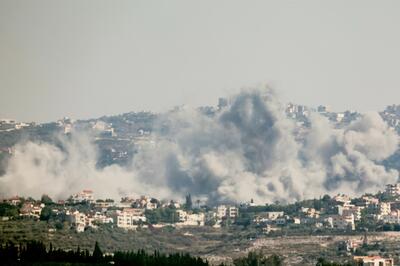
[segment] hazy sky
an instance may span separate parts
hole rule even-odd
[[[348,0],[316,1],[204,1],[149,1],[84,1],[64,0],[34,1],[0,0],[0,118],[14,118],[25,121],[51,121],[62,117],[85,118],[131,111],[148,110],[161,111],[176,105],[215,105],[219,96],[232,93],[245,86],[267,83],[281,94],[283,100],[310,105],[327,104],[335,109],[380,110],[387,104],[400,103],[400,1],[352,1]]]

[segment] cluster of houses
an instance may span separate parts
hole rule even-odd
[[[36,125],[33,123],[28,123],[18,122],[12,119],[0,119],[0,132],[10,132],[15,130],[19,130],[23,128],[30,127]]]
[[[329,106],[321,105],[316,108],[310,108],[306,106],[302,105],[292,104],[294,103],[288,103],[285,109],[286,115],[290,118],[295,119],[298,121],[302,121],[307,120],[311,113],[316,112],[326,117],[331,121],[335,123],[348,123],[352,121],[357,118],[360,114],[356,112],[352,111],[338,112],[333,112]],[[300,125],[302,124],[297,124]]]
[[[111,199],[102,200],[100,199],[95,200],[93,190],[84,190],[80,192],[70,196],[67,201],[58,201],[57,204],[51,204],[52,212],[54,215],[63,214],[72,227],[78,232],[82,232],[89,228],[96,228],[101,224],[111,224],[117,227],[129,230],[134,230],[138,228],[147,228],[149,225],[146,215],[146,210],[155,210],[159,208],[173,208],[176,216],[175,220],[168,223],[151,224],[152,227],[175,226],[173,227],[186,226],[205,226],[207,221],[214,220],[213,226],[219,227],[223,219],[236,219],[239,214],[239,210],[236,206],[220,205],[212,210],[206,212],[202,211],[195,212],[184,209],[180,203],[173,201],[166,203],[162,203],[155,199],[145,196],[136,199],[127,197],[122,198],[120,202],[115,202]],[[32,200],[22,201],[22,198],[16,197],[12,197],[3,201],[16,206],[20,205],[19,215],[22,217],[27,217],[39,219],[46,204]],[[79,210],[79,205],[83,203],[91,208]]]
[[[385,110],[381,112],[380,113],[380,114],[390,127],[395,129],[396,131],[400,133],[400,105],[389,105],[391,106],[387,106]]]
[[[198,208],[194,210],[188,208],[176,201],[162,202],[156,199],[144,196],[137,198],[124,197],[118,203],[111,199],[95,199],[93,190],[84,190],[73,195],[66,201],[60,201],[56,204],[50,205],[54,214],[63,214],[66,219],[79,233],[90,227],[95,228],[100,224],[108,224],[129,230],[135,230],[139,228],[171,226],[177,227],[182,226],[206,226],[221,227],[227,219],[233,223],[239,218],[239,206],[227,205],[219,205],[212,208]],[[288,214],[283,211],[257,211],[251,212],[251,224],[260,228],[263,232],[268,233],[281,230],[286,225],[301,225],[319,228],[327,228],[350,231],[356,229],[357,223],[366,218],[381,224],[400,224],[400,199],[400,183],[387,185],[384,193],[389,200],[382,200],[378,196],[366,195],[356,199],[340,194],[329,199],[334,208],[329,211],[323,208],[301,207],[297,212]],[[31,217],[39,219],[45,204],[41,202],[26,200],[22,203],[20,198],[14,197],[6,200],[11,205],[20,206],[19,215],[25,217]],[[168,208],[173,210],[173,220],[160,222],[149,221],[148,211],[154,211],[161,208]],[[255,207],[254,202],[246,205],[240,205],[241,211],[246,212],[248,208]],[[77,208],[84,202],[86,208]]]
[[[328,228],[340,230],[355,230],[357,222],[360,222],[362,218],[362,212],[365,208],[369,210],[368,214],[364,214],[365,218],[380,224],[400,224],[400,201],[380,201],[377,197],[365,195],[357,199],[356,203],[352,203],[354,199],[346,195],[335,195],[332,199],[335,205],[335,213],[330,213],[323,209],[317,210],[313,208],[302,207],[296,215],[286,215],[283,211],[275,212],[263,212],[259,213],[254,217],[253,222],[258,225],[262,226],[266,233],[279,230],[285,225],[290,224],[299,224],[314,226],[318,228]],[[387,185],[385,194],[395,198],[400,196],[400,184]]]

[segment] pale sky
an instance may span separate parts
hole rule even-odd
[[[321,104],[329,105],[335,110],[355,109],[360,111],[381,110],[387,105],[400,102],[400,1],[335,0],[269,1],[204,1],[175,0],[155,1],[50,0],[42,1],[0,0],[0,118],[14,118],[20,121],[51,121],[67,116],[77,119],[144,110],[161,111],[183,104],[194,106],[216,104],[218,97],[236,92],[242,87],[266,83],[277,90],[283,100],[314,106]]]

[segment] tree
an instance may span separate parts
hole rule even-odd
[[[103,254],[101,250],[97,241],[95,243],[95,247],[93,253],[93,255],[92,256],[95,261],[101,261],[103,258]]]
[[[59,221],[58,220],[55,224],[56,229],[58,230],[62,230],[64,227],[63,223]]]
[[[18,209],[16,206],[11,205],[7,203],[0,203],[0,218],[1,216],[12,217],[18,217],[19,214]]]
[[[239,217],[237,218],[235,222],[237,225],[241,225],[245,227],[247,227],[251,224],[252,218],[252,216],[248,213],[241,213]]]
[[[47,206],[45,206],[42,210],[40,216],[40,220],[44,221],[48,221],[51,217],[52,215],[52,211],[51,207]]]
[[[154,204],[160,205],[159,201],[155,198],[151,198],[150,202]]]
[[[327,202],[328,202],[332,199],[331,198],[328,194],[326,194],[322,197],[322,201]]]
[[[192,202],[191,194],[188,194],[186,197],[186,204],[185,202],[186,209],[191,210],[193,205]]]
[[[244,257],[240,258],[234,260],[233,263],[235,266],[245,266],[262,265],[275,266],[279,266],[283,265],[283,261],[282,258],[276,255],[272,255],[268,257],[265,257],[261,254],[263,253],[249,252],[247,256],[248,257]]]
[[[55,203],[53,201],[48,195],[44,194],[43,194],[41,198],[41,203],[45,204],[46,205],[50,205]]]
[[[200,199],[197,199],[196,202],[198,208],[200,208],[200,201],[201,203]]]

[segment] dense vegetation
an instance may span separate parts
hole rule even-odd
[[[104,265],[112,263],[118,265],[154,266],[158,265],[170,266],[168,265],[199,266],[208,265],[208,262],[198,257],[193,257],[187,254],[181,254],[177,253],[168,255],[162,254],[156,251],[152,254],[146,253],[143,249],[136,252],[116,252],[112,255],[103,254],[97,242],[92,253],[87,250],[82,251],[79,247],[75,251],[71,250],[53,249],[52,244],[47,250],[45,245],[41,242],[36,241],[32,241],[25,244],[14,245],[12,242],[5,245],[0,246],[0,260],[3,264],[14,265],[38,265],[42,264],[61,265],[68,265],[71,263],[77,264]]]
[[[68,265],[72,264],[77,265],[107,265],[111,263],[117,265],[152,266],[205,266],[210,264],[199,257],[194,257],[188,254],[184,254],[176,253],[168,255],[155,251],[151,254],[143,250],[126,252],[118,251],[113,254],[104,254],[96,241],[94,249],[91,253],[87,250],[81,250],[79,247],[75,250],[71,250],[53,249],[52,245],[47,249],[44,243],[37,241],[31,241],[27,243],[16,245],[11,242],[0,246],[0,261],[6,265]],[[264,265],[273,266],[279,266],[283,265],[283,259],[276,255],[265,257],[262,253],[250,252],[246,257],[235,259],[232,265],[239,266],[251,266],[255,265],[260,266]]]
[[[19,215],[19,208],[16,206],[11,205],[7,203],[0,203],[0,217],[18,217]]]
[[[262,253],[250,252],[249,252],[247,256],[248,257],[239,258],[234,260],[233,262],[235,266],[265,266],[279,266],[284,265],[283,263],[283,259],[280,257],[276,255],[272,255],[268,257],[265,257]]]

